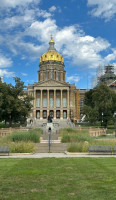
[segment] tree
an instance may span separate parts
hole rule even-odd
[[[109,87],[104,84],[102,84],[89,91],[85,94],[84,108],[84,112],[86,115],[87,120],[88,120],[93,123],[94,122],[98,121],[102,122],[103,119],[103,123],[104,127],[107,127],[108,122],[111,120],[113,120],[113,114],[116,110],[116,93],[110,90]]]
[[[23,90],[25,89],[24,82],[21,81],[20,78],[16,77],[15,80],[15,86],[11,85],[13,84],[0,83],[0,120],[5,120],[5,122],[9,122],[9,126],[13,125],[12,124],[12,122],[25,122],[29,112],[30,111],[32,106],[30,102],[33,99]]]

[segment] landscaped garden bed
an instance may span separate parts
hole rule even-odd
[[[60,131],[61,139],[62,137],[61,141],[64,143],[70,143],[70,145],[68,147],[67,151],[72,152],[88,152],[88,146],[91,145],[111,145],[112,149],[115,144],[116,146],[116,140],[114,136],[113,135],[109,137],[109,135],[96,137],[91,137],[89,134],[89,130],[79,130],[68,128],[66,129],[64,129]]]
[[[10,148],[10,153],[31,153],[35,151],[36,146],[35,144],[40,142],[40,137],[42,132],[41,129],[32,129],[34,130],[30,130],[26,132],[16,132],[16,131],[9,135],[5,136],[1,136],[0,139],[0,145],[3,146],[9,146]]]

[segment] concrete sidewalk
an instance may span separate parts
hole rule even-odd
[[[75,154],[71,153],[73,154],[69,153],[67,154],[65,153],[37,153],[33,154],[10,154],[9,156],[5,155],[0,155],[0,158],[54,158],[52,157],[57,158],[80,158],[80,157],[84,158],[88,157],[86,158],[98,158],[102,157],[100,158],[105,157],[103,158],[107,157],[105,158],[110,157],[116,157],[116,155],[110,154],[105,155],[101,154],[100,156],[100,154],[96,154],[82,153],[73,153]]]

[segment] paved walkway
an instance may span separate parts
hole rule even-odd
[[[86,153],[85,154],[83,153],[73,154],[57,153],[38,153],[34,154],[12,154],[8,156],[7,155],[3,156],[5,155],[0,155],[0,158],[54,158],[52,157],[57,158],[78,158],[82,157],[87,158],[85,157],[91,158],[106,157],[116,157],[116,155],[110,155],[112,154],[106,155],[100,155],[96,154],[96,156],[94,153],[94,155]]]

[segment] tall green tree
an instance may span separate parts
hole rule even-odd
[[[0,83],[0,120],[5,120],[5,122],[9,122],[9,126],[13,125],[12,124],[12,122],[25,122],[29,112],[30,111],[32,106],[30,102],[32,100],[32,96],[31,98],[24,89],[25,89],[24,82],[21,81],[20,78],[16,77],[15,80],[15,86],[11,85],[13,84]]]
[[[96,122],[98,121],[103,122],[104,127],[107,127],[108,122],[112,120],[113,120],[113,115],[116,110],[116,93],[110,90],[109,87],[104,84],[102,84],[89,91],[85,94],[84,108],[84,112],[86,116],[86,119],[90,121],[91,123]]]

